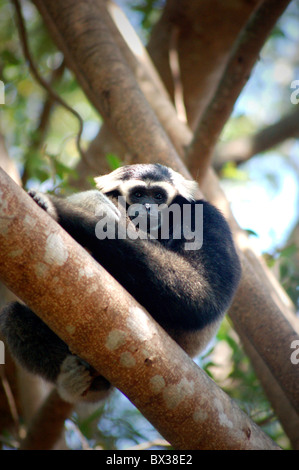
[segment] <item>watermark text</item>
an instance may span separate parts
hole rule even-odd
[[[294,349],[290,357],[292,364],[296,365],[299,364],[299,340],[293,340],[291,344],[291,349]]]
[[[5,104],[5,89],[4,82],[0,80],[0,105],[3,104]]]
[[[290,100],[292,104],[296,104],[295,105],[299,103],[299,80],[293,80],[290,87],[295,90],[291,93],[291,95]]]
[[[99,205],[95,214],[100,219],[95,228],[96,237],[100,240],[109,239],[128,239],[132,240],[141,239],[178,240],[184,240],[184,250],[197,250],[201,248],[203,243],[203,204],[173,204],[169,205],[163,204],[159,205],[155,204],[132,204],[127,207],[125,197],[118,197],[118,211],[119,217],[105,205]]]
[[[2,341],[0,341],[0,365],[5,364],[5,351],[4,342]]]

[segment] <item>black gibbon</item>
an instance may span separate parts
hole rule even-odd
[[[195,356],[205,347],[216,331],[231,302],[239,282],[241,271],[238,257],[227,222],[218,210],[205,200],[196,199],[197,184],[186,179],[170,168],[157,164],[138,164],[121,167],[110,174],[95,178],[97,189],[75,194],[65,199],[30,191],[31,197],[46,211],[112,275],[152,316],[190,356]],[[15,302],[5,307],[0,317],[0,328],[12,353],[25,368],[56,384],[61,395],[67,401],[96,401],[106,396],[111,387],[108,381],[100,376],[95,378],[89,365],[76,356],[72,355],[67,345],[53,332],[25,305]]]

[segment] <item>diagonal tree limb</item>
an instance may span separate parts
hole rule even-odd
[[[254,368],[258,373],[259,379],[265,392],[268,397],[271,397],[272,406],[275,411],[282,426],[290,440],[291,444],[293,450],[299,450],[299,436],[298,415],[289,400],[287,400],[285,395],[278,382],[274,378],[264,361],[261,358],[243,333],[242,336],[242,342],[245,352],[249,357]],[[237,328],[238,333],[240,333]]]
[[[118,6],[112,1],[108,0],[107,7],[113,21],[108,17],[107,24],[112,35],[124,58],[125,58],[131,73],[133,72],[135,78],[146,99],[150,105],[170,140],[176,151],[180,156],[184,155],[187,148],[191,141],[192,136],[191,132],[185,134],[186,124],[178,119],[176,111],[170,100],[168,93],[157,72],[153,66],[152,61],[137,35],[124,14]],[[181,138],[185,136],[184,140]]]
[[[124,289],[97,263],[52,219],[42,210],[0,169],[0,185],[2,194],[0,208],[0,278],[42,318],[69,346],[71,351],[80,356],[117,387],[134,403],[164,437],[177,449],[275,449],[279,448],[237,406],[184,352]]]

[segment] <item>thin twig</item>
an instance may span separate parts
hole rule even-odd
[[[83,121],[79,113],[65,102],[52,88],[48,83],[39,73],[31,56],[28,43],[28,39],[23,16],[22,11],[19,0],[11,0],[15,7],[16,14],[16,18],[17,26],[20,38],[24,56],[28,62],[29,68],[32,74],[36,80],[47,92],[51,98],[57,102],[76,117],[79,123],[79,131],[76,137],[76,143],[78,152],[82,159],[85,159],[85,154],[82,148],[81,143],[81,138],[83,130]],[[85,162],[90,166],[89,161]]]
[[[227,161],[233,161],[238,164],[250,159],[253,156],[259,153],[262,153],[280,144],[290,138],[294,138],[299,136],[299,107],[297,104],[297,107],[278,121],[252,135],[239,138],[217,146],[213,158],[213,165],[218,171]]]
[[[6,376],[4,366],[0,366],[0,376],[2,384],[3,389],[6,396],[10,412],[16,429],[19,435],[19,427],[20,423],[16,404],[11,388]]]
[[[156,440],[145,442],[129,448],[126,450],[145,450],[149,449],[153,447],[164,447],[168,448],[171,446],[169,442],[163,439],[156,439]]]
[[[39,116],[38,123],[36,130],[32,139],[28,146],[28,149],[25,155],[25,160],[22,178],[22,183],[25,188],[27,181],[30,176],[29,168],[30,158],[33,152],[39,149],[44,139],[49,126],[50,117],[55,103],[56,103],[51,94],[47,94],[46,98],[44,102]],[[64,72],[65,68],[65,61],[63,60],[58,68],[54,69],[52,73],[49,84],[52,87],[62,76]]]
[[[88,440],[86,438],[80,430],[78,426],[70,419],[67,425],[68,429],[70,429],[77,435],[79,439],[81,444],[82,450],[93,450],[93,449],[89,444]]]

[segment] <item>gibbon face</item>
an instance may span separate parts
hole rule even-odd
[[[189,202],[194,201],[196,192],[198,188],[197,183],[185,179],[182,175],[167,167],[157,164],[138,164],[134,165],[126,166],[121,167],[107,175],[95,178],[96,185],[99,190],[108,196],[122,196],[125,200],[128,210],[128,215],[131,219],[137,216],[147,218],[148,226],[154,229],[160,227],[162,219],[163,210],[166,206],[170,206],[176,197],[180,196],[184,198]]]
[[[95,178],[96,187],[105,194],[117,192],[126,198],[134,193],[134,189],[139,187],[148,193],[152,197],[158,196],[159,199],[162,195],[163,203],[169,205],[177,195],[181,196],[190,202],[195,200],[198,187],[197,183],[193,181],[187,180],[181,175],[170,168],[157,164],[138,164],[134,165],[126,166],[121,167],[109,174]],[[162,203],[161,198],[158,203]]]

